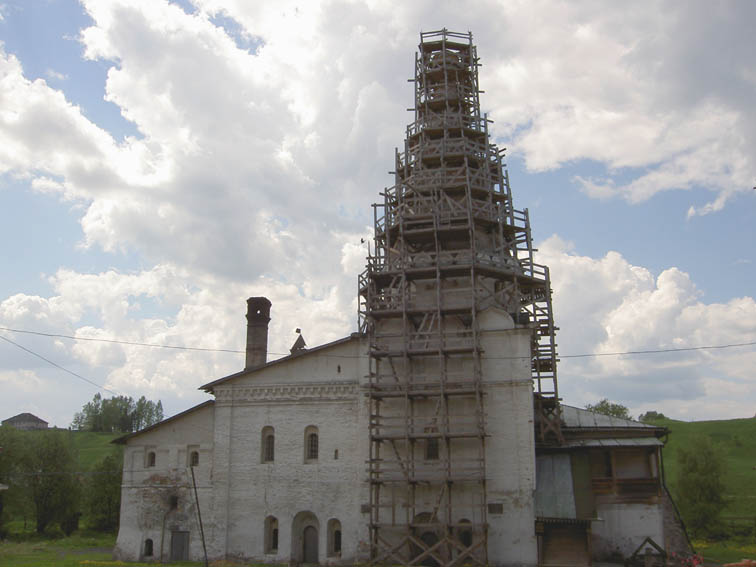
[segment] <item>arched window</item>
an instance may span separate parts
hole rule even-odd
[[[327,544],[328,556],[340,556],[342,545],[342,531],[340,521],[336,519],[329,519],[327,526],[328,531],[327,534]]]
[[[267,554],[275,554],[278,550],[278,520],[273,516],[269,516],[265,518],[264,533],[264,552]]]
[[[149,538],[145,540],[144,545],[144,550],[143,555],[146,557],[151,557],[153,554],[153,540]]]
[[[156,454],[154,451],[150,451],[147,453],[146,462],[146,467],[155,467],[156,465]]]
[[[190,467],[194,467],[199,465],[199,452],[197,451],[192,451],[190,454]]]
[[[316,426],[308,426],[305,430],[305,435],[304,439],[305,443],[305,462],[309,462],[316,461],[318,458],[319,445],[318,430]]]
[[[275,441],[274,428],[270,426],[265,426],[262,431],[261,442],[261,462],[266,463],[274,462],[275,452]]]

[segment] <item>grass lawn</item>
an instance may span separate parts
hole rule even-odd
[[[0,566],[4,567],[49,566],[72,566],[87,565],[89,561],[111,561],[111,549],[115,542],[115,535],[96,535],[92,536],[80,535],[75,535],[67,538],[53,539],[34,537],[25,537],[18,541],[8,540],[0,541]]]
[[[67,538],[53,539],[30,539],[22,541],[0,541],[0,567],[84,567],[113,566],[154,567],[157,563],[127,563],[113,560],[111,551],[115,543],[115,535],[82,536],[75,535]],[[188,562],[170,563],[174,565],[199,566],[205,563]]]
[[[52,538],[26,534],[7,540],[0,541],[0,567],[108,567],[112,566],[135,567],[155,567],[160,562],[125,562],[112,560],[112,551],[117,537],[113,534],[99,534],[86,532],[68,537]],[[244,564],[216,561],[211,563],[211,567],[244,567]],[[190,566],[195,567],[204,566],[204,562],[171,562],[170,566]],[[251,567],[272,567],[269,565],[251,564]]]

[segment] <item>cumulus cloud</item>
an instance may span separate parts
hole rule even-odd
[[[748,101],[753,98],[754,86],[751,56],[756,44],[748,24],[756,15],[756,6],[694,2],[681,6],[658,4],[554,4],[546,2],[537,9],[532,5],[513,5],[504,12],[507,32],[496,49],[480,47],[487,64],[482,71],[487,88],[497,93],[492,110],[495,132],[513,140],[510,147],[525,158],[529,168],[536,170],[553,169],[580,159],[594,160],[607,166],[606,177],[575,180],[591,196],[620,196],[635,204],[663,191],[702,187],[716,194],[711,204],[691,208],[691,216],[720,211],[730,196],[750,189],[756,164],[752,148],[756,142],[756,111]],[[612,180],[616,173],[628,173],[630,181],[617,184]]]
[[[647,268],[632,265],[616,251],[597,259],[576,254],[560,237],[552,236],[539,246],[539,260],[550,266],[557,324],[561,330],[558,335],[559,351],[564,357],[560,369],[560,382],[563,395],[582,404],[594,402],[604,396],[627,402],[637,413],[662,406],[667,414],[685,419],[751,415],[755,400],[752,394],[733,394],[753,385],[753,369],[756,365],[756,352],[753,347],[694,350],[701,347],[743,344],[756,336],[756,302],[750,297],[736,298],[724,303],[704,303],[698,290],[687,274],[672,266],[655,277]],[[666,349],[671,352],[652,354],[615,354]],[[579,354],[596,354],[592,357],[570,358]]]
[[[7,326],[131,341],[222,348],[244,345],[244,297],[263,294],[272,299],[271,351],[286,354],[299,326],[310,345],[341,337],[356,328],[356,276],[363,268],[372,215],[370,204],[391,180],[395,146],[401,145],[412,97],[412,51],[420,30],[439,29],[453,21],[459,30],[472,30],[484,64],[480,72],[484,107],[496,121],[492,133],[524,157],[531,170],[553,170],[583,159],[605,164],[607,175],[574,180],[590,196],[645,201],[661,191],[706,187],[713,195],[711,203],[690,207],[689,216],[720,211],[734,194],[752,185],[756,123],[751,96],[756,80],[749,57],[755,41],[749,28],[751,5],[610,5],[495,2],[460,3],[264,2],[193,0],[193,11],[162,0],[117,0],[109,2],[82,1],[92,23],[78,34],[86,59],[109,66],[103,94],[139,132],[119,142],[42,79],[28,80],[17,57],[0,50],[0,173],[27,179],[33,191],[78,203],[84,250],[127,251],[140,258],[141,270],[85,273],[63,267],[52,278],[49,298],[19,294],[0,301],[0,315]],[[695,320],[708,322],[704,333],[726,332],[719,320],[733,320],[738,308],[750,314],[752,302],[704,305],[689,276],[672,268],[656,276],[613,252],[599,259],[580,256],[555,239],[542,247],[546,263],[552,264],[563,352],[604,352],[712,341],[694,331]],[[178,401],[194,400],[192,387],[242,367],[235,355],[180,353],[110,344],[34,341],[34,348],[122,392],[149,392]],[[744,360],[700,352],[697,366],[665,358],[669,400],[685,378],[687,396],[703,395],[719,381],[743,376]],[[565,362],[567,375],[575,368],[575,396],[587,403],[587,385],[609,374],[606,384],[644,383],[620,377],[646,375],[643,360],[606,358],[581,363]],[[709,42],[728,55],[717,59],[703,47]],[[639,385],[628,400],[645,404]]]

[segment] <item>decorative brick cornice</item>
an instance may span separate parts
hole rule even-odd
[[[311,401],[346,401],[358,399],[359,387],[357,382],[315,382],[313,383],[287,384],[277,384],[250,386],[239,386],[219,387],[215,389],[216,402],[222,405],[241,402],[248,403],[288,402]]]

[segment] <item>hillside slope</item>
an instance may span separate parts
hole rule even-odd
[[[122,450],[121,446],[110,444],[112,440],[123,435],[123,433],[105,433],[85,431],[72,431],[71,434],[74,446],[76,447],[78,454],[79,470],[86,471],[91,470],[94,465],[111,453]]]
[[[667,427],[670,432],[663,453],[666,482],[673,496],[677,498],[677,475],[678,467],[677,456],[680,448],[688,446],[693,438],[698,435],[708,436],[715,445],[721,450],[724,457],[725,470],[724,481],[727,506],[722,516],[737,517],[756,517],[756,418],[713,421],[687,422],[671,420],[656,420],[650,423]]]

